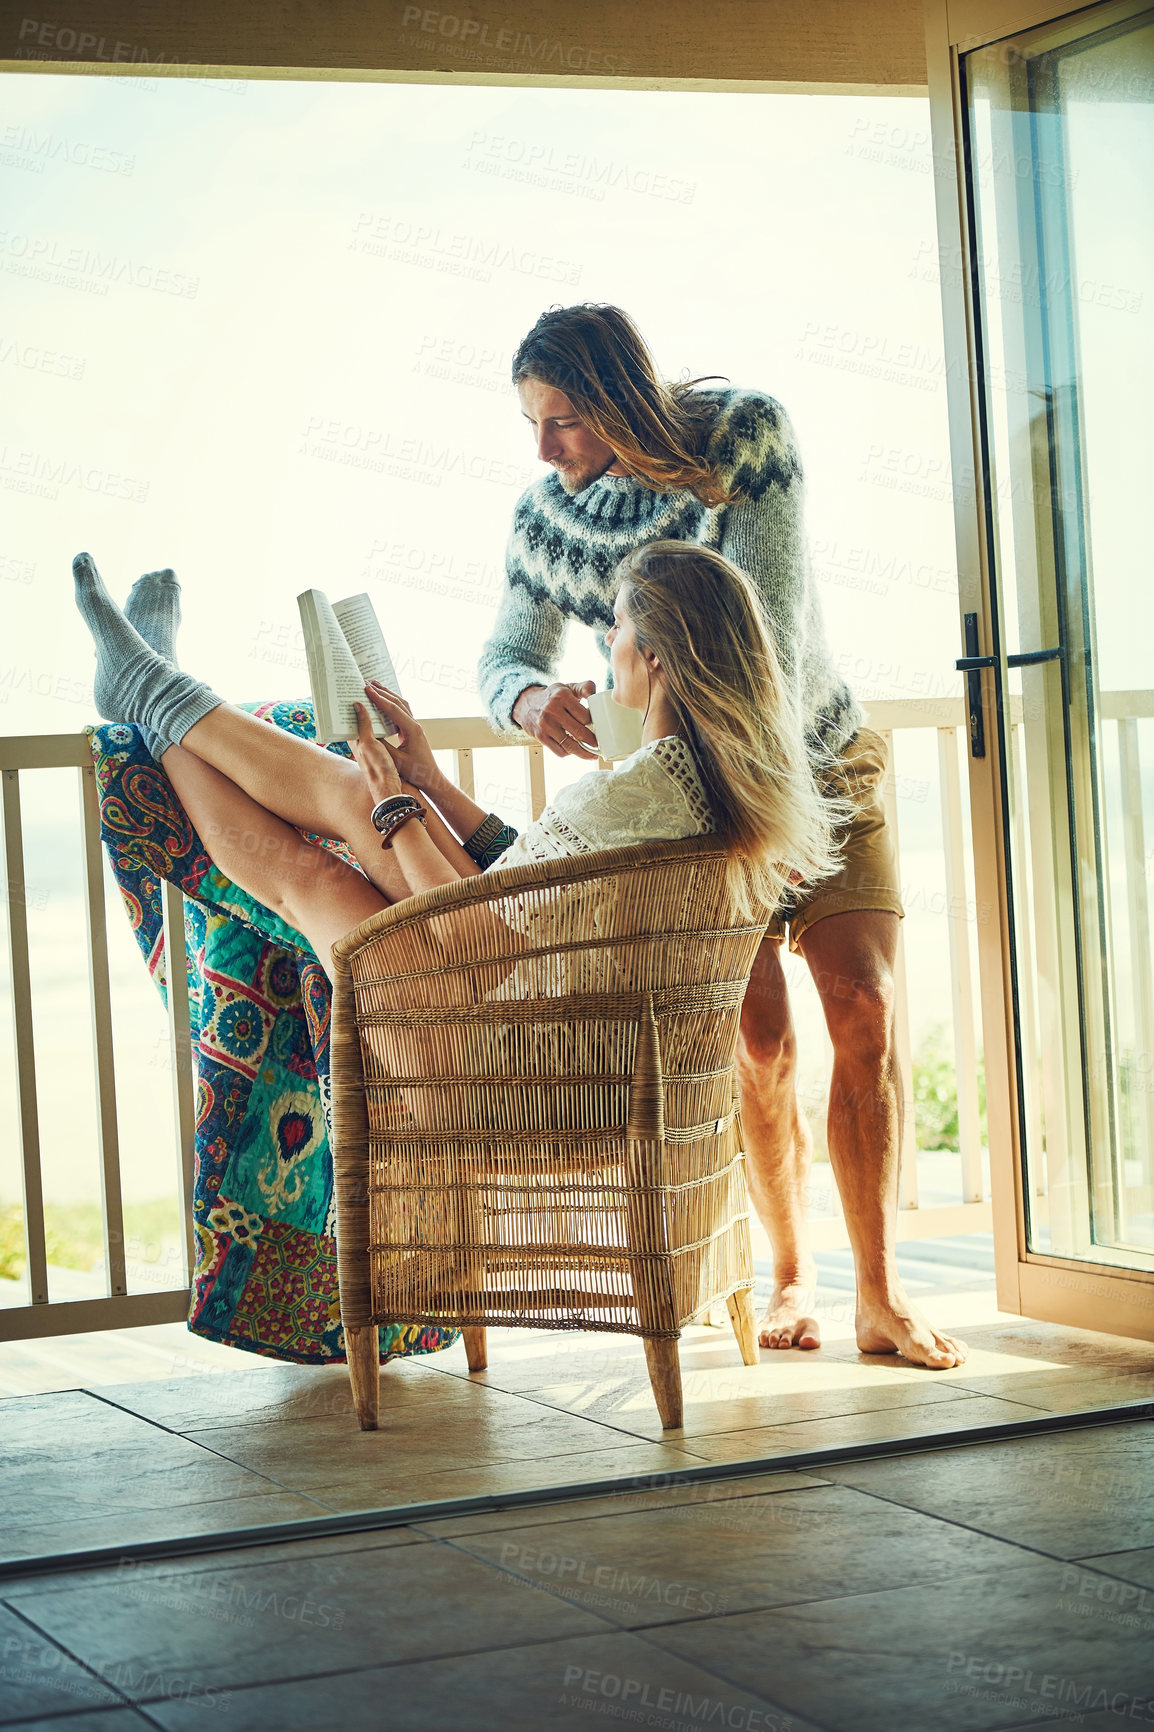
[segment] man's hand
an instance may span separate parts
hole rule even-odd
[[[573,755],[586,759],[598,759],[597,742],[589,724],[589,710],[579,701],[596,690],[596,682],[587,680],[567,683],[556,682],[546,687],[529,687],[521,694],[513,708],[513,718],[522,730],[548,747],[558,757]]]

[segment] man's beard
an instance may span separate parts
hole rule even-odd
[[[600,468],[592,467],[577,469],[562,469],[555,467],[555,471],[564,490],[571,496],[584,490],[608,471],[617,460],[614,452]]]

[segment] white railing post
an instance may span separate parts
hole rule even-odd
[[[1151,933],[1138,727],[1136,717],[1125,717],[1118,720],[1125,877],[1132,976],[1136,1049],[1140,1072],[1134,1079],[1135,1093],[1141,1104],[1142,1145],[1146,1156],[1143,1182],[1149,1184],[1154,1160],[1154,984],[1151,966]]]
[[[181,1236],[183,1277],[191,1285],[196,1262],[196,1241],[192,1213],[194,1178],[195,1103],[192,1076],[190,1019],[183,893],[175,884],[161,880],[169,1047],[173,1078],[178,1177],[182,1207]]]
[[[534,743],[526,748],[526,766],[527,788],[531,821],[536,821],[545,807],[546,797],[544,766],[544,753],[541,745]]]
[[[1019,954],[1028,961],[1019,971],[1019,1024],[1022,1044],[1021,1061],[1024,1095],[1022,1107],[1028,1163],[1037,1196],[1046,1195],[1048,1163],[1043,1159],[1041,1105],[1040,1053],[1033,958],[1035,950],[1030,882],[1026,848],[1026,809],[1028,801],[1022,746],[1022,722],[1012,721],[1010,731],[1011,785],[1011,818],[1016,868],[1013,873],[1015,913]]]
[[[963,1202],[981,1202],[984,1194],[981,1152],[977,1063],[962,829],[962,813],[956,727],[938,728],[941,824],[945,868],[952,1010]]]
[[[456,777],[458,788],[471,799],[475,798],[475,787],[473,757],[473,749],[466,747],[459,747],[455,749]]]
[[[21,1153],[22,1193],[28,1281],[32,1305],[45,1305],[49,1302],[38,1107],[27,920],[27,891],[22,832],[19,778],[18,769],[4,769],[2,800],[10,957],[10,965]]]
[[[106,914],[99,808],[94,766],[90,765],[79,770],[90,1005],[92,1022],[106,1279],[106,1291],[110,1297],[127,1293],[126,1253],[122,1200]]]

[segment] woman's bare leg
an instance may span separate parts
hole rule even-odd
[[[409,894],[403,879],[392,862],[401,890],[392,898],[331,852],[306,842],[291,825],[264,807],[222,773],[178,745],[163,753],[163,768],[216,866],[238,885],[304,935],[331,978],[331,945],[363,920]]]
[[[178,749],[218,769],[264,809],[305,830],[346,841],[373,882],[391,900],[397,900],[403,880],[368,818],[374,804],[359,765],[224,703],[189,728]],[[426,828],[444,856],[462,877],[474,875],[480,870],[435,812],[429,810]],[[169,755],[166,751],[163,764],[168,769]]]

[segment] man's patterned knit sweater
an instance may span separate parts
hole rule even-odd
[[[803,521],[803,478],[792,427],[782,406],[761,391],[715,388],[701,393],[718,406],[705,453],[717,466],[727,489],[739,486],[743,496],[732,504],[707,508],[690,491],[656,492],[627,476],[603,475],[574,496],[567,493],[554,471],[530,486],[517,502],[507,554],[506,583],[492,635],[483,648],[479,669],[480,688],[492,721],[498,730],[518,732],[510,709],[526,686],[552,684],[568,618],[577,618],[592,628],[604,657],[617,587],[612,575],[620,559],[638,545],[665,538],[695,542],[718,551],[748,574],[762,597],[784,671],[800,709],[815,759],[837,755],[864,720],[863,712],[830,663],[817,591],[808,566]]]

